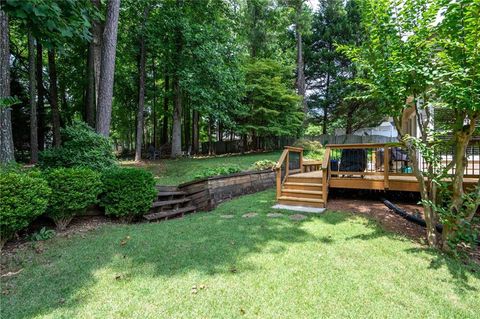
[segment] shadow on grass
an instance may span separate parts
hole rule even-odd
[[[30,251],[22,266],[26,269],[17,277],[3,280],[2,287],[9,286],[9,292],[1,298],[2,318],[28,318],[51,314],[56,308],[71,312],[88,301],[78,293],[106,278],[111,275],[112,285],[122,284],[138,276],[165,277],[180,276],[192,271],[208,276],[221,273],[233,276],[245,272],[254,270],[254,266],[245,261],[246,256],[264,251],[276,254],[283,253],[285,243],[299,243],[319,240],[301,228],[303,222],[293,222],[285,218],[279,219],[272,219],[262,215],[249,219],[238,216],[233,219],[225,220],[219,218],[218,214],[201,214],[167,222],[135,225],[106,226],[82,238],[75,236],[70,239],[58,239],[45,244],[45,251],[40,254]],[[274,241],[276,245],[274,249],[265,250],[266,243]],[[321,241],[328,244],[329,238]]]
[[[456,291],[460,294],[470,293],[478,290],[474,286],[470,285],[468,275],[470,275],[480,280],[480,267],[472,262],[468,264],[463,264],[460,260],[446,254],[436,249],[425,246],[423,247],[412,248],[405,250],[409,253],[415,254],[420,258],[427,258],[430,260],[429,269],[439,269],[445,266],[448,271],[455,286]],[[367,233],[349,237],[348,240],[354,240],[358,239],[367,241],[385,237],[396,240],[409,240],[409,239],[401,235],[384,230],[378,222],[369,218],[366,226],[374,231]]]
[[[459,294],[478,293],[478,289],[470,284],[469,281],[468,275],[472,276],[480,280],[480,267],[472,263],[466,264],[462,264],[462,262],[433,248],[424,247],[426,248],[415,248],[407,249],[407,252],[421,256],[428,255],[431,259],[428,269],[439,269],[445,266],[451,276],[451,279],[455,286],[456,290]]]
[[[71,239],[58,239],[46,244],[46,251],[40,255],[33,252],[25,258],[24,271],[18,276],[4,281],[10,292],[1,298],[1,318],[30,318],[43,315],[50,315],[57,309],[68,314],[87,304],[89,296],[84,295],[99,280],[112,282],[105,287],[128,289],[128,282],[138,277],[171,277],[184,275],[190,272],[200,273],[202,277],[223,274],[230,276],[256,270],[255,265],[248,263],[248,256],[258,253],[283,254],[288,244],[319,242],[328,245],[335,243],[335,236],[309,233],[303,226],[315,220],[334,226],[359,218],[356,214],[331,212],[318,215],[311,215],[303,221],[291,221],[285,216],[281,218],[269,218],[265,215],[271,211],[271,194],[245,196],[236,203],[220,208],[214,213],[203,213],[168,222],[134,225],[106,226],[82,238],[78,235]],[[451,273],[457,288],[463,291],[475,291],[474,287],[468,284],[467,271],[456,261],[447,258],[434,251],[417,248],[408,251],[415,254],[426,252],[434,258],[430,266],[435,269],[446,264]],[[398,241],[399,236],[382,230],[376,221],[361,221],[367,230],[346,240],[373,240],[380,237],[390,237]],[[256,211],[259,215],[253,218],[241,218],[242,213]],[[234,219],[223,219],[219,216],[228,213],[235,214]],[[259,208],[255,209],[255,200]]]

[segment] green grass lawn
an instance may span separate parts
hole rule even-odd
[[[123,161],[121,165],[130,166],[140,166],[152,172],[155,176],[159,184],[166,185],[176,185],[193,180],[195,176],[203,170],[209,168],[226,165],[238,165],[242,170],[246,170],[252,166],[256,161],[267,159],[277,161],[281,155],[281,151],[275,151],[277,152],[259,153],[239,155],[192,158],[168,159],[164,159],[153,161],[146,161],[140,164],[136,164],[132,161]]]
[[[287,216],[293,213],[283,212],[285,216],[275,219],[267,217],[274,200],[274,191],[266,191],[224,203],[213,212],[194,214],[184,218],[158,223],[126,225],[107,225],[83,236],[78,235],[71,238],[56,238],[45,242],[43,253],[28,249],[18,256],[16,269],[24,269],[18,276],[2,279],[1,318],[478,318],[480,306],[480,269],[455,261],[405,238],[383,231],[375,222],[347,213],[335,212],[313,215],[302,221],[292,221]],[[258,212],[258,217],[241,218],[246,212]],[[225,214],[234,214],[234,219],[221,218]]]

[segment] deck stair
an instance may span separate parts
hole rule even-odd
[[[152,204],[152,206],[149,212],[143,216],[146,220],[151,221],[162,219],[168,219],[174,217],[182,217],[188,213],[193,213],[196,211],[196,207],[192,203],[186,192],[180,190],[174,186],[163,186],[157,185],[158,194],[156,200]]]
[[[293,175],[287,176],[285,182],[282,184],[281,193],[278,199],[278,203],[286,205],[312,207],[321,208],[325,207],[323,192],[322,178],[320,174],[317,174],[313,176],[307,176],[307,174],[297,174]]]

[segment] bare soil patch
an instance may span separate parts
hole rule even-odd
[[[328,210],[341,211],[346,211],[372,218],[380,223],[380,224],[385,230],[404,235],[419,242],[423,242],[426,235],[425,229],[417,224],[408,221],[396,214],[384,205],[381,201],[376,200],[343,199],[339,198],[329,200],[328,205]],[[423,217],[423,209],[421,205],[409,204],[403,204],[396,202],[393,203],[411,214],[416,213]]]

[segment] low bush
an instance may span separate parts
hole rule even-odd
[[[106,215],[117,217],[125,221],[130,221],[137,217],[142,215],[150,209],[157,194],[154,177],[151,173],[145,170],[137,168],[117,168],[107,169],[103,174],[102,179],[104,191],[101,196],[100,205],[105,208]]]
[[[64,230],[74,216],[85,211],[87,207],[97,202],[97,196],[101,193],[102,187],[100,174],[89,168],[76,167],[74,168],[62,168],[52,169],[45,172],[45,177],[52,191],[48,207],[48,216],[53,219],[56,225],[59,230]]]
[[[62,141],[63,143],[61,147],[47,149],[39,154],[39,160],[38,165],[42,168],[73,167],[78,166],[89,167],[96,170],[100,170],[114,166],[117,162],[114,154],[112,145],[109,139],[97,133],[85,123],[80,121],[76,121],[71,125],[62,130]]]
[[[261,161],[256,161],[252,166],[251,168],[254,170],[262,170],[273,169],[273,168],[276,164],[276,162],[271,160],[259,160]]]
[[[46,182],[38,171],[17,172],[13,171],[1,171],[0,176],[0,247],[18,231],[25,228],[37,217],[44,213],[48,204],[48,200],[51,190]]]
[[[322,160],[324,156],[325,150],[320,142],[316,141],[313,141],[305,139],[299,139],[295,144],[296,147],[302,147],[304,150],[304,158],[308,160]]]
[[[201,179],[216,176],[227,175],[237,173],[242,171],[239,165],[233,165],[225,166],[227,165],[224,166],[219,166],[211,168],[207,168],[201,171],[194,176],[195,179]]]

